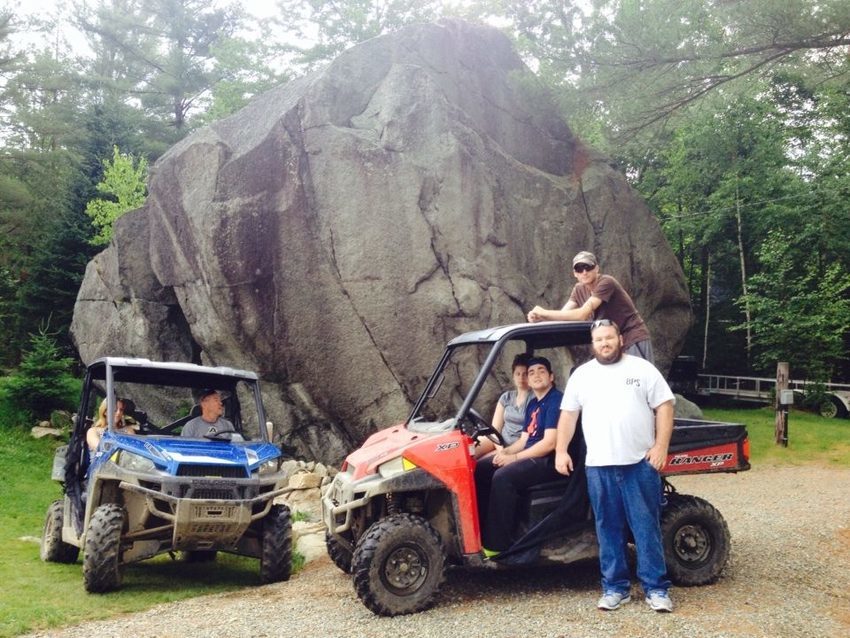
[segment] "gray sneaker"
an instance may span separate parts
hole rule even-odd
[[[653,591],[646,596],[645,600],[651,609],[657,612],[673,612],[673,603],[666,591]]]
[[[597,604],[598,609],[609,611],[618,609],[623,604],[630,602],[631,598],[629,593],[612,592],[604,592]]]

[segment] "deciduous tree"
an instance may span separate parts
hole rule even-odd
[[[86,207],[86,212],[92,220],[92,224],[98,231],[91,241],[96,245],[107,244],[111,238],[113,223],[124,213],[142,206],[146,198],[147,163],[144,157],[134,158],[132,154],[123,154],[116,145],[113,149],[112,161],[104,160],[104,179],[96,185],[97,191],[109,199],[99,198],[91,200]]]

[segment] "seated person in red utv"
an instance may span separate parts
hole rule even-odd
[[[499,398],[492,420],[492,427],[500,432],[506,447],[518,440],[526,424],[525,418],[527,406],[533,395],[528,385],[527,371],[529,355],[524,352],[514,357],[511,368],[514,389],[505,391]],[[479,437],[475,449],[475,456],[479,458],[494,451],[497,447],[489,438]]]
[[[516,442],[479,461],[475,470],[475,477],[479,516],[482,527],[482,543],[485,555],[493,556],[507,549],[513,540],[511,534],[515,521],[515,514],[520,492],[535,484],[557,480],[560,475],[555,469],[554,453],[562,392],[555,387],[550,361],[544,357],[534,357],[528,361],[528,384],[534,395],[528,404],[526,411],[526,428]]]

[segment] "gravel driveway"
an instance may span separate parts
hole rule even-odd
[[[614,612],[597,612],[598,576],[596,562],[542,569],[473,572],[458,570],[450,572],[437,607],[421,614],[392,618],[377,618],[359,602],[348,579],[325,558],[313,562],[288,582],[159,606],[148,611],[32,636],[163,638],[252,636],[433,638],[488,637],[720,637],[850,637],[850,470],[807,467],[760,468],[737,475],[683,477],[672,481],[681,492],[705,497],[725,515],[732,535],[732,559],[723,577],[714,585],[695,588],[674,588],[671,593],[677,608],[673,614],[655,614],[635,595],[632,603]]]

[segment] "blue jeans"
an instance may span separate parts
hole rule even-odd
[[[603,592],[629,593],[631,587],[626,554],[629,528],[631,529],[637,552],[637,575],[647,596],[651,592],[666,592],[670,586],[666,571],[660,526],[663,492],[660,475],[645,459],[633,465],[615,466],[586,466],[589,495],[594,514],[600,553]]]

